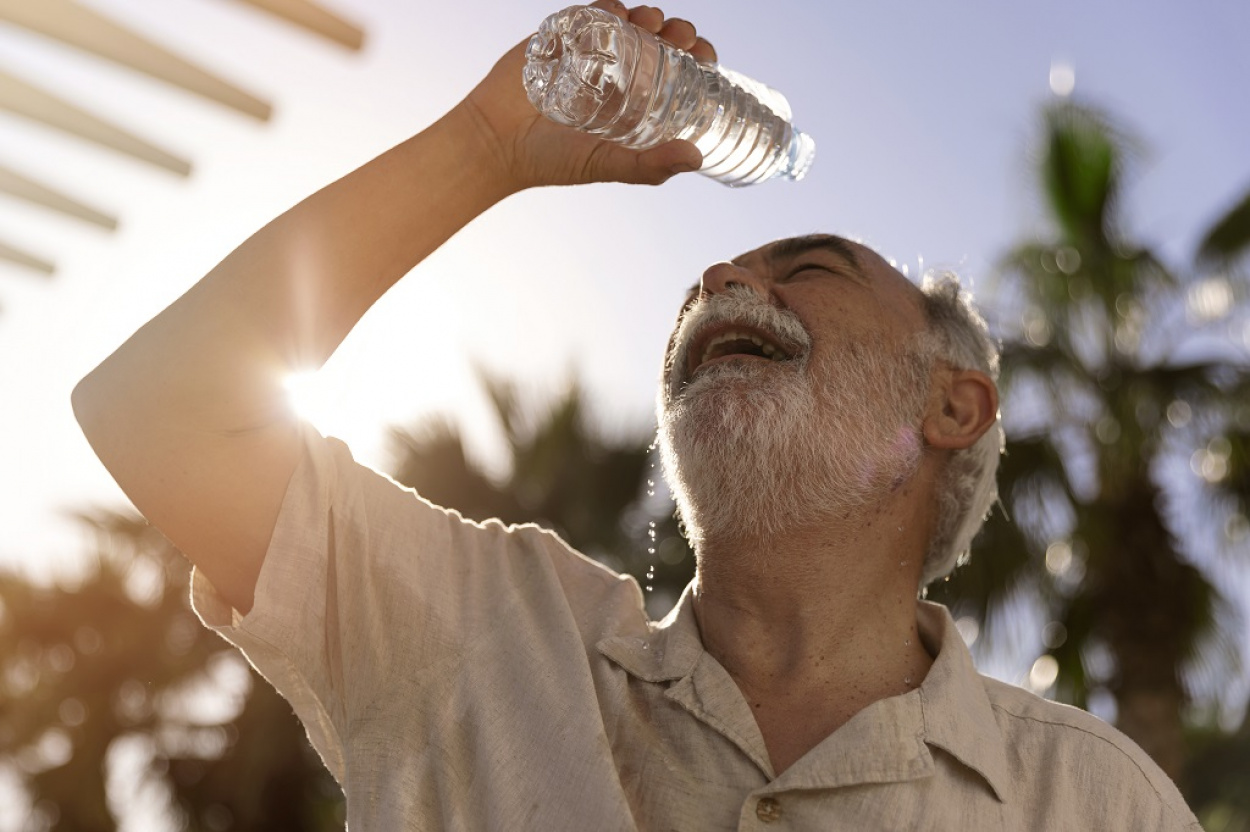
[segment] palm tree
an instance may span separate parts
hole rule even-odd
[[[194,831],[236,828],[310,832],[342,828],[341,793],[312,750],[289,706],[269,685],[254,674],[234,649],[199,624],[189,607],[187,563],[160,534],[137,517],[103,514],[83,519],[96,536],[96,556],[81,575],[52,586],[37,585],[17,575],[0,575],[0,769],[15,781],[31,807],[24,827],[112,831],[135,805],[164,813],[168,827]],[[218,705],[205,708],[205,691]]]
[[[1105,114],[1065,99],[1046,108],[1038,173],[1049,226],[1042,235],[1018,245],[1003,259],[993,327],[1004,341],[1001,383],[1009,438],[1000,474],[1001,510],[975,543],[971,561],[931,594],[979,623],[994,647],[1005,644],[1007,614],[1029,603],[1049,621],[1040,639],[1047,652],[1030,674],[1034,687],[1084,708],[1094,693],[1114,699],[1117,726],[1136,741],[1174,778],[1181,776],[1191,751],[1184,718],[1192,712],[1191,688],[1206,681],[1213,701],[1220,696],[1212,682],[1233,652],[1229,602],[1214,584],[1212,569],[1224,555],[1246,556],[1250,548],[1246,519],[1250,509],[1250,332],[1245,321],[1246,272],[1237,267],[1250,242],[1250,193],[1210,229],[1191,266],[1174,270],[1127,229],[1123,207],[1135,145]]]

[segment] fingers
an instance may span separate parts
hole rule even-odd
[[[679,48],[688,51],[697,43],[697,35],[694,25],[684,19],[676,18],[670,18],[664,22],[658,34],[663,38]]]
[[[670,18],[664,22],[657,34],[679,48],[689,53],[702,63],[715,63],[717,59],[715,50],[711,43],[705,39],[698,36],[694,25],[688,21],[678,18]]]
[[[696,42],[692,47],[686,50],[698,61],[702,63],[715,64],[718,60],[717,54],[713,45],[708,41],[701,37],[697,37]]]
[[[611,13],[625,20],[629,19],[628,8],[619,0],[597,0],[589,5]]]
[[[712,44],[703,37],[698,36],[695,26],[688,21],[680,18],[665,18],[662,9],[652,6],[637,6],[628,10],[620,0],[596,0],[592,5],[616,15],[653,34],[657,35],[694,56],[701,63],[717,63],[717,53]]]
[[[629,10],[628,18],[631,23],[653,34],[659,34],[665,22],[662,10],[657,7],[649,6],[638,6]]]

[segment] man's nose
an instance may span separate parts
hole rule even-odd
[[[769,290],[767,282],[752,270],[727,262],[720,262],[708,267],[703,274],[701,284],[701,294],[718,294],[727,291],[729,287],[736,285],[745,286],[763,298],[767,299]]]

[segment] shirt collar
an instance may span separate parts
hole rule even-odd
[[[899,758],[891,779],[908,779],[925,774],[932,768],[926,751],[917,756],[915,740],[943,749],[980,776],[1003,803],[1010,799],[1009,769],[1002,737],[981,678],[977,673],[970,654],[944,605],[921,601],[918,605],[918,629],[926,649],[936,658],[918,690],[871,704],[781,777],[793,788],[839,785],[862,778],[862,771],[843,770],[854,763],[839,750],[850,746],[897,750]],[[689,679],[706,655],[693,610],[693,583],[686,588],[676,606],[663,620],[651,624],[647,635],[608,637],[596,644],[600,652],[636,678],[657,684]],[[838,753],[820,754],[832,740]]]
[[[665,618],[649,625],[649,632],[642,637],[620,636],[605,638],[596,645],[599,651],[635,677],[654,683],[673,681],[689,676],[705,652],[703,646],[693,608],[693,581],[684,590],[678,602]]]
[[[1000,801],[1007,802],[1012,798],[1006,750],[982,677],[977,673],[970,653],[945,606],[923,601],[918,604],[918,627],[922,641],[935,660],[919,690],[924,723],[924,738],[927,743],[942,748],[978,774],[990,785]]]

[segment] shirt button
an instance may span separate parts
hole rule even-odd
[[[761,798],[757,803],[756,808],[757,817],[764,823],[769,824],[776,822],[781,818],[782,813],[781,804],[775,799],[770,797]]]

